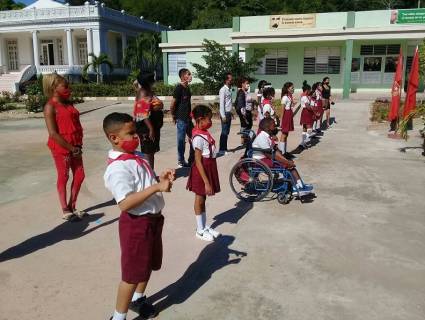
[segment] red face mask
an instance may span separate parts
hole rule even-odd
[[[125,152],[130,153],[134,153],[134,151],[138,148],[139,144],[139,140],[138,138],[134,138],[130,140],[126,140],[122,141],[121,146],[121,147]]]
[[[71,90],[68,88],[63,88],[65,89],[58,90],[57,93],[59,97],[63,100],[69,100],[69,99],[71,95]]]
[[[208,123],[200,127],[201,130],[207,130],[212,127],[212,122],[208,122]]]

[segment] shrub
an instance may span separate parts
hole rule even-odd
[[[43,96],[45,95],[38,94],[36,95],[28,95],[28,96],[25,102],[25,105],[28,112],[41,112],[43,109],[47,101],[47,97]]]

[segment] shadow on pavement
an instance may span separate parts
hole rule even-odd
[[[116,199],[111,199],[111,200],[95,205],[87,208],[82,211],[88,212],[102,208],[110,206],[115,205],[117,204],[115,200]]]
[[[189,176],[190,168],[191,167],[180,167],[175,170],[175,173],[176,179],[181,178],[187,177]]]
[[[223,235],[207,246],[202,250],[196,261],[192,263],[181,277],[177,281],[149,297],[148,302],[155,304],[157,311],[160,312],[176,304],[180,304],[184,302],[190,297],[210,279],[215,272],[231,264],[236,264],[240,262],[242,257],[247,256],[247,253],[228,248],[235,240],[234,236]],[[231,258],[230,255],[235,255],[235,258]],[[136,319],[141,320],[138,316]]]
[[[235,207],[232,208],[220,214],[216,215],[213,219],[214,221],[210,227],[215,228],[225,223],[227,223],[236,224],[248,211],[252,209],[254,203],[250,202],[240,201],[235,204]]]
[[[65,240],[74,240],[84,236],[100,228],[116,222],[118,218],[113,219],[99,224],[87,230],[86,229],[89,225],[90,222],[99,221],[100,218],[104,216],[104,213],[94,213],[96,214],[91,214],[85,217],[80,221],[76,222],[64,222],[48,232],[32,237],[0,253],[0,262],[20,258]]]

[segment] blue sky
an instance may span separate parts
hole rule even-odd
[[[14,0],[14,2],[20,2],[25,4],[28,5],[36,1],[34,0]]]

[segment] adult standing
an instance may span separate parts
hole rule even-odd
[[[135,83],[136,91],[136,100],[134,106],[134,113],[133,111],[136,126],[136,130],[140,140],[141,150],[144,154],[153,170],[154,168],[154,157],[156,152],[160,151],[160,131],[163,125],[163,120],[164,116],[163,111],[163,103],[154,94],[153,89],[153,85],[155,81],[154,74],[152,73],[141,75],[140,74]]]
[[[249,84],[248,80],[243,77],[242,78],[238,80],[238,90],[236,98],[236,111],[239,117],[240,121],[241,128],[241,132],[246,130],[248,123],[246,116],[246,91],[249,86]]]
[[[78,220],[86,214],[84,211],[77,211],[76,206],[77,198],[83,181],[85,177],[82,155],[83,135],[83,130],[80,121],[80,116],[79,111],[75,108],[70,100],[71,93],[68,82],[64,77],[56,74],[48,74],[43,77],[43,91],[45,95],[49,100],[44,107],[44,116],[49,136],[47,145],[51,151],[57,170],[57,189],[62,210],[62,219],[69,221],[73,221]],[[69,201],[67,199],[67,184],[69,177],[69,171],[72,171],[73,177],[71,187]]]
[[[224,86],[220,89],[219,94],[219,101],[220,107],[219,107],[221,119],[221,126],[222,128],[220,138],[220,145],[219,152],[223,154],[228,151],[228,146],[227,144],[228,140],[228,136],[230,132],[232,117],[232,102],[231,85],[233,80],[231,73],[226,73],[224,80]]]
[[[175,124],[177,128],[177,140],[178,162],[178,167],[190,167],[190,166],[194,159],[194,151],[191,143],[189,143],[190,147],[190,153],[188,163],[185,160],[185,142],[186,136],[191,140],[193,125],[190,113],[191,115],[191,93],[189,85],[192,80],[191,72],[185,68],[179,70],[180,83],[176,87],[173,94],[173,99],[171,103],[170,110]]]
[[[322,92],[323,108],[325,112],[327,128],[331,127],[330,126],[330,115],[331,97],[331,93],[330,78],[328,77],[324,77],[322,83]]]

